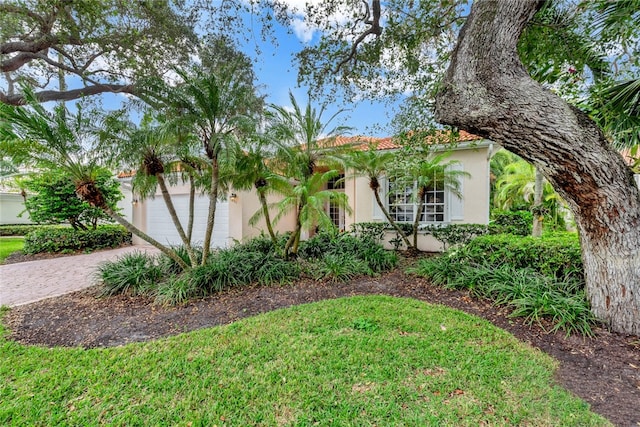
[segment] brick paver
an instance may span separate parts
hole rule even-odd
[[[95,272],[100,263],[114,259],[123,254],[135,251],[141,251],[157,253],[157,249],[150,246],[134,246],[86,254],[4,265],[0,265],[0,305],[17,306],[61,295],[83,289],[95,284]]]

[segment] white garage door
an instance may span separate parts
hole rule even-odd
[[[161,243],[171,245],[181,245],[182,241],[172,221],[164,201],[160,195],[147,201],[147,233]],[[229,203],[218,201],[216,209],[214,228],[212,238],[212,247],[228,247],[230,242],[229,231]],[[193,245],[203,245],[209,201],[207,196],[196,196],[194,207],[194,220],[192,240]],[[172,200],[186,234],[188,221],[188,209],[189,195],[173,195]]]

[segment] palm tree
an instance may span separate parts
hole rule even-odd
[[[290,184],[285,178],[271,171],[267,164],[274,155],[267,148],[264,140],[252,145],[247,149],[242,149],[238,147],[239,152],[236,156],[236,163],[231,180],[233,188],[241,190],[248,190],[255,188],[262,208],[248,220],[250,225],[256,225],[259,219],[264,218],[269,235],[274,245],[277,246],[278,243],[276,235],[273,229],[272,221],[267,200],[267,195],[272,192],[286,192]]]
[[[285,257],[296,256],[303,227],[309,229],[315,226],[323,228],[333,228],[334,224],[326,212],[325,207],[327,203],[333,203],[351,213],[346,194],[326,189],[328,182],[340,174],[336,169],[325,172],[316,172],[300,181],[290,185],[288,193],[283,193],[284,197],[278,204],[279,212],[275,219],[277,222],[285,213],[296,212],[296,223],[294,231],[286,243],[283,252]]]
[[[185,232],[177,213],[167,185],[166,176],[173,181],[173,174],[180,169],[181,162],[178,158],[178,152],[183,146],[182,142],[174,132],[174,127],[154,125],[150,115],[144,116],[141,127],[137,127],[128,120],[121,121],[118,114],[105,117],[100,133],[102,142],[108,146],[102,148],[108,151],[109,155],[118,165],[136,168],[137,172],[133,179],[134,190],[143,198],[153,197],[159,187],[163,200],[185,249],[188,255],[191,266],[197,265],[197,259],[191,243],[191,236]],[[191,209],[189,223],[191,228],[193,212]]]
[[[399,180],[408,184],[415,183],[415,198],[417,205],[417,211],[414,219],[413,230],[413,249],[417,251],[417,243],[418,229],[422,216],[428,193],[447,190],[457,197],[461,198],[460,187],[460,179],[471,175],[464,171],[451,168],[461,162],[454,160],[445,161],[451,154],[451,152],[444,152],[432,155],[424,159],[416,159],[409,163],[406,174],[402,175]]]
[[[37,101],[31,90],[27,89],[25,93],[30,107],[17,107],[0,103],[0,151],[5,155],[9,155],[16,164],[28,165],[45,170],[61,169],[73,177],[77,195],[92,206],[99,208],[133,234],[150,243],[175,261],[184,269],[188,268],[185,262],[173,251],[140,230],[117,213],[115,209],[106,202],[105,197],[96,182],[99,169],[97,158],[91,156],[97,151],[92,149],[95,139],[90,131],[90,122],[83,114],[80,108],[77,114],[70,114],[63,105],[56,106],[51,113],[44,109]]]
[[[291,111],[284,107],[272,106],[267,116],[269,120],[268,136],[277,147],[276,157],[273,161],[275,169],[289,180],[291,186],[280,204],[281,212],[275,219],[280,219],[283,212],[296,211],[296,225],[293,233],[285,245],[285,256],[296,255],[302,228],[313,226],[313,220],[320,226],[328,226],[331,221],[320,202],[324,203],[331,201],[347,209],[346,194],[324,189],[320,186],[326,186],[329,180],[338,176],[340,170],[344,169],[345,147],[335,147],[334,139],[351,129],[344,126],[329,127],[334,119],[344,111],[340,110],[334,114],[325,122],[322,118],[324,107],[318,110],[312,107],[310,98],[306,107],[302,109],[290,91],[289,96],[292,106]],[[327,172],[320,172],[319,167],[323,168]]]
[[[199,137],[202,151],[207,159],[210,176],[209,188],[209,206],[203,246],[202,264],[206,263],[210,251],[211,239],[214,226],[215,214],[221,183],[221,170],[225,156],[235,152],[235,146],[243,133],[250,129],[255,113],[260,110],[262,101],[256,94],[253,85],[240,74],[236,74],[234,66],[228,66],[207,74],[196,68],[189,71],[177,70],[183,82],[176,87],[168,88],[159,97],[171,112],[171,116],[176,118],[176,122],[188,127]]]
[[[376,202],[387,220],[404,242],[407,248],[411,248],[411,243],[402,230],[390,214],[380,196],[381,178],[388,174],[391,164],[396,157],[395,152],[377,150],[376,145],[370,144],[367,150],[355,150],[348,155],[347,162],[347,166],[354,171],[353,177],[361,176],[368,179],[370,188],[374,194]]]

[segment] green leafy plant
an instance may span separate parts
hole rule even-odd
[[[77,230],[97,229],[98,221],[114,221],[103,210],[92,206],[87,202],[80,199],[76,193],[76,187],[73,177],[63,171],[55,170],[36,175],[32,175],[20,180],[20,184],[31,193],[25,200],[26,209],[32,221],[39,223],[67,223]],[[119,183],[114,179],[112,173],[105,169],[97,169],[95,180],[96,185],[104,196],[105,201],[113,210],[117,210],[116,203],[124,197],[121,192]]]
[[[592,334],[591,326],[597,321],[591,312],[584,290],[579,246],[575,236],[565,235],[535,239],[531,237],[518,237],[510,235],[480,236],[464,247],[449,251],[439,257],[422,260],[410,271],[429,278],[434,284],[455,289],[467,289],[475,296],[491,299],[497,305],[507,305],[513,309],[512,316],[525,318],[527,322],[537,322],[544,318],[549,319],[553,324],[552,330],[563,330],[568,333]]]
[[[96,277],[102,284],[102,296],[109,296],[124,293],[130,293],[134,295],[146,294],[156,287],[158,282],[163,279],[163,271],[157,264],[154,256],[141,252],[134,252],[123,255],[114,261],[104,263],[98,267]]]
[[[480,263],[486,261],[492,264],[507,264],[519,268],[531,268],[542,274],[561,279],[568,277],[584,282],[580,245],[576,234],[566,233],[558,233],[537,238],[505,235],[482,236],[475,239],[458,252],[458,256],[464,257],[471,262]]]
[[[205,296],[206,294],[202,288],[198,286],[197,280],[193,278],[199,276],[199,270],[206,268],[202,266],[197,266],[181,274],[170,277],[159,285],[155,290],[155,302],[162,305],[172,306],[186,303],[190,300],[197,297]]]
[[[528,236],[532,234],[533,214],[529,211],[519,210],[517,211],[493,211],[490,226],[490,230],[492,234],[511,234],[521,236]]]
[[[316,280],[328,279],[333,282],[345,282],[354,278],[359,275],[371,274],[372,272],[365,262],[352,256],[344,255],[328,254],[320,260],[314,267],[312,273]]]
[[[432,235],[434,238],[443,243],[445,249],[455,245],[463,245],[469,243],[473,238],[489,233],[488,226],[481,224],[451,224],[444,226],[429,226],[422,228],[426,233]]]
[[[384,237],[388,224],[381,222],[363,222],[359,223],[355,223],[350,226],[352,233],[356,236],[362,239],[371,239],[378,243],[380,243]]]
[[[0,236],[25,236],[30,233],[34,231],[42,230],[52,228],[59,228],[62,226],[38,225],[0,225]]]
[[[286,260],[272,253],[262,260],[262,264],[256,272],[257,280],[260,284],[266,285],[275,283],[280,284],[290,283],[300,277],[302,269],[299,263]]]
[[[65,251],[68,253],[81,250],[92,250],[117,247],[131,243],[131,234],[121,226],[109,226],[105,225],[93,230],[75,230],[71,228],[53,228],[39,229],[30,233],[25,236],[25,245],[23,251],[28,254],[32,254],[44,252],[61,253]]]

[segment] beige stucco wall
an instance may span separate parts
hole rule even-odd
[[[27,212],[24,212],[20,218],[19,216],[25,209],[23,197],[19,194],[13,193],[0,193],[0,224],[30,224],[32,223]]]
[[[237,240],[246,240],[260,235],[262,230],[268,236],[265,219],[261,218],[255,226],[249,225],[250,218],[258,211],[262,209],[257,193],[254,189],[250,191],[240,191],[236,192],[237,198],[236,202],[230,204],[230,224],[234,229],[234,235]],[[288,231],[293,231],[295,227],[295,216],[293,212],[286,213],[277,223],[274,220],[279,211],[276,207],[270,207],[269,211],[273,229],[276,234],[282,234]],[[275,195],[269,195],[266,200],[270,206],[282,199]],[[234,218],[241,218],[241,221],[235,221]]]
[[[252,237],[259,236],[262,229],[267,235],[267,231],[264,219],[262,219],[254,226],[249,225],[249,220],[261,207],[259,199],[255,190],[247,191],[237,191],[232,189],[227,195],[229,211],[229,236],[232,240],[243,241]],[[147,201],[141,200],[136,196],[132,196],[131,210],[132,222],[135,226],[146,232],[148,226],[147,221]],[[293,230],[295,225],[295,218],[293,214],[289,213],[282,218],[273,228],[276,233],[282,233]],[[169,187],[171,195],[185,195],[189,194],[189,187],[184,183]],[[146,244],[143,240],[134,236],[133,240],[134,244]],[[270,211],[272,222],[277,213],[277,208],[271,208]],[[267,202],[272,203],[278,200],[276,197],[270,195]],[[162,196],[159,190],[154,197],[161,199]],[[235,200],[231,200],[229,196],[233,193],[236,194]]]
[[[477,146],[454,150],[448,160],[458,160],[463,166],[463,170],[471,175],[463,180],[463,219],[452,219],[449,223],[453,224],[472,223],[487,224],[489,220],[490,201],[489,196],[489,158],[495,150],[494,145],[487,142]],[[387,220],[381,217],[374,217],[375,198],[372,191],[369,187],[368,179],[364,177],[346,179],[345,189],[354,211],[346,216],[347,230],[352,223],[364,222],[383,222]],[[425,251],[441,251],[442,244],[428,235],[419,235],[418,248]],[[385,238],[385,245],[390,248],[388,240],[394,237],[395,233],[389,232]]]

